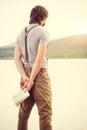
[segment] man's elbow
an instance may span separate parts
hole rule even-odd
[[[20,60],[21,58],[21,57],[14,55],[14,61],[16,62]]]
[[[36,59],[35,62],[39,62],[38,63],[41,67],[44,61],[44,58],[42,57],[40,57]]]

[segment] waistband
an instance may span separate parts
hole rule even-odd
[[[30,70],[31,71],[33,67],[28,66],[26,67],[24,66],[25,71],[26,70]],[[40,71],[47,71],[47,68],[41,68]]]

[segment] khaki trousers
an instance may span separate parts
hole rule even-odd
[[[28,130],[28,119],[30,115],[32,109],[35,103],[36,103],[38,110],[39,118],[40,130],[52,130],[51,120],[52,112],[52,100],[51,102],[52,96],[51,91],[50,80],[48,74],[48,72],[46,68],[41,68],[41,69],[37,75],[34,82],[34,85],[30,91],[30,95],[26,100],[22,102],[19,108],[18,125],[18,130]],[[26,69],[25,67],[25,70],[28,76],[30,76],[30,75],[32,68],[27,67]],[[21,80],[20,85],[22,86],[24,83],[22,79]]]

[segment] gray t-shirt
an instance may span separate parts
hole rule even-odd
[[[27,26],[27,31],[30,30],[30,31],[27,37],[27,45],[28,53],[29,63],[27,63],[23,61],[25,66],[27,65],[28,66],[32,67],[35,61],[36,55],[37,57],[38,45],[41,44],[46,44],[47,45],[49,41],[49,34],[43,27],[39,25],[40,26],[37,26],[35,25],[37,24],[29,24],[31,25]],[[19,34],[17,39],[17,43],[20,47],[22,52],[23,58],[24,60],[25,58],[25,29],[23,29],[23,31]],[[43,62],[42,68],[46,68],[47,66],[47,59],[45,56],[44,64]],[[32,28],[34,26],[36,26],[36,27]]]

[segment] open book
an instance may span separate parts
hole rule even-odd
[[[27,92],[25,88],[24,90],[21,90],[16,93],[13,97],[14,104],[17,106],[22,102],[30,96],[28,95],[30,95],[28,91]]]

